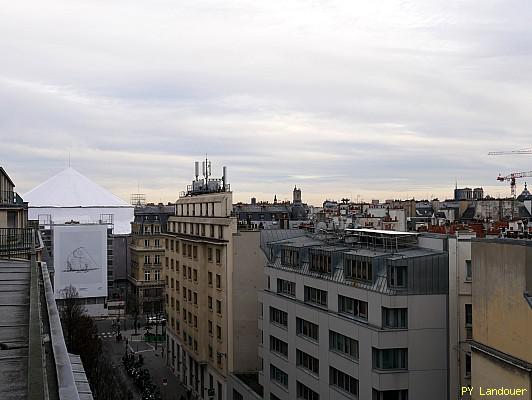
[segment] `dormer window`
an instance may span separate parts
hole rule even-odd
[[[397,266],[391,265],[393,266],[388,266],[388,286],[395,288],[407,288],[407,266]]]
[[[311,252],[310,257],[310,269],[317,272],[329,274],[332,272],[331,259],[331,255],[327,253],[317,253]]]
[[[372,282],[372,261],[362,258],[346,258],[344,262],[344,266],[345,276],[348,278],[358,280]]]
[[[281,260],[283,265],[285,265],[295,267],[299,266],[299,253],[297,250],[291,249],[283,249],[282,251]]]

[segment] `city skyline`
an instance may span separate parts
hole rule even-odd
[[[138,188],[155,201],[174,201],[190,179],[189,164],[207,153],[218,166],[228,165],[236,201],[249,201],[249,197],[289,199],[292,186],[302,187],[305,202],[319,205],[325,196],[335,198],[442,198],[451,197],[456,180],[460,186],[482,186],[490,196],[509,196],[509,185],[495,181],[498,174],[530,170],[530,155],[488,157],[488,151],[529,147],[532,118],[527,111],[532,85],[530,77],[531,30],[528,18],[532,5],[523,1],[483,3],[482,8],[466,3],[390,1],[377,5],[350,2],[250,4],[238,1],[219,3],[206,1],[190,3],[75,3],[59,2],[52,6],[33,2],[31,7],[11,3],[0,13],[0,45],[5,61],[0,68],[1,134],[3,161],[17,181],[22,194],[67,166],[70,153],[71,165],[126,200]]]

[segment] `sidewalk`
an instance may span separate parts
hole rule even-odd
[[[149,343],[142,340],[144,336],[145,329],[139,329],[135,337],[135,329],[127,330],[122,332],[123,341],[117,343],[114,336],[101,335],[103,346],[108,352],[114,363],[119,364],[122,369],[121,359],[125,352],[126,346],[126,337],[128,345],[128,351],[137,354],[142,354],[144,361],[144,367],[148,369],[152,378],[152,382],[160,388],[161,395],[163,400],[180,400],[183,395],[186,399],[186,390],[180,383],[178,379],[166,365],[164,357],[161,357],[162,349],[166,350],[165,342],[161,342],[157,344],[157,349],[155,349],[155,343]],[[166,379],[166,386],[163,385],[163,379]],[[132,386],[133,381],[129,380]]]

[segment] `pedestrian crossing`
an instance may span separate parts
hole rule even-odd
[[[114,340],[116,333],[114,332],[101,332],[103,333],[99,333],[98,336],[99,337],[103,339],[108,339],[113,338]]]

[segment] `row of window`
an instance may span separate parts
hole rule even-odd
[[[197,223],[175,222],[169,222],[168,227],[169,231],[180,234],[185,234],[211,238],[224,239],[224,226],[222,225],[205,224]],[[209,230],[209,235],[207,235],[207,230]]]
[[[202,216],[206,217],[215,215],[215,202],[207,202],[203,203],[194,203],[180,204],[176,204],[176,214],[179,216]]]
[[[372,392],[372,400],[408,400],[408,390],[398,390],[380,391],[373,389]],[[298,399],[309,400],[320,400],[320,395],[300,382],[296,380],[296,390]],[[352,384],[349,380],[348,386],[349,390],[342,389],[347,392],[351,393],[351,387],[355,387],[358,392],[358,381],[356,384]],[[280,400],[277,396],[272,393],[270,396],[270,400]],[[345,377],[341,384],[345,386],[344,382],[346,382]],[[330,377],[331,381],[335,377]],[[339,385],[334,385],[339,387]]]
[[[153,276],[153,280],[155,281],[159,281],[160,279],[160,270],[152,270],[154,271],[148,270],[144,270],[144,281],[151,281]]]
[[[338,312],[358,319],[368,320],[368,303],[364,301],[341,295],[338,295]],[[382,326],[385,328],[407,328],[407,308],[388,308],[382,307]],[[304,302],[323,307],[327,307],[328,303],[328,295],[327,291],[307,286],[304,286]],[[277,293],[286,295],[295,296],[295,282],[277,278]]]
[[[373,278],[372,260],[358,257],[356,258],[347,256],[344,260],[344,276],[348,279],[358,280],[368,282],[372,282]],[[332,274],[332,259],[331,255],[314,251],[311,251],[309,257],[309,267],[311,271],[327,274]],[[407,266],[403,265],[389,265],[387,268],[387,282],[390,287],[401,289],[407,287]],[[286,266],[299,267],[299,251],[291,249],[281,249],[281,263]],[[274,254],[272,249],[271,257],[273,258]]]
[[[152,256],[150,255],[145,255],[144,258],[144,265],[151,265],[152,263]],[[161,259],[160,255],[154,255],[153,258],[153,265],[161,265]]]
[[[357,397],[359,392],[359,383],[357,379],[333,367],[329,367],[329,384],[352,396]],[[319,400],[320,395],[299,381],[296,381],[296,394],[298,399],[313,400]],[[288,386],[288,374],[272,364],[270,364],[270,379],[287,388]],[[305,353],[301,352],[301,359],[298,359],[302,364],[305,368],[308,367],[316,369],[314,358]],[[274,394],[271,398],[275,398]]]

